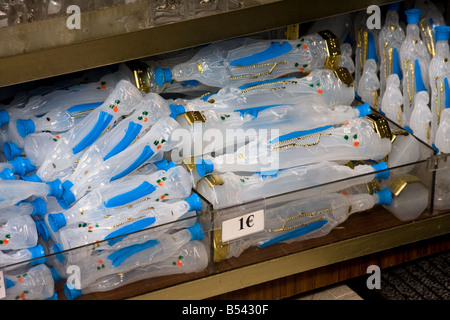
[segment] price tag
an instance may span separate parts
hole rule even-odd
[[[6,289],[5,282],[3,274],[3,271],[0,271],[0,299],[2,299],[6,297]]]
[[[222,243],[226,242],[247,236],[264,230],[264,210],[259,210],[238,217],[227,220],[222,222]]]

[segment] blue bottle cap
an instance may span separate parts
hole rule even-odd
[[[49,214],[48,217],[48,223],[51,228],[54,232],[56,232],[63,227],[67,226],[66,225],[66,219],[63,213],[56,213],[52,214]]]
[[[171,117],[176,120],[177,116],[186,112],[185,107],[182,105],[170,104],[169,107],[171,111],[170,117]]]
[[[14,174],[9,168],[5,168],[4,170],[0,172],[0,179],[3,180],[15,180],[15,178]]]
[[[171,69],[160,68],[156,68],[155,71],[155,80],[157,84],[157,85],[161,86],[165,85],[163,84],[169,82],[172,80],[172,74],[170,70]]]
[[[48,269],[50,269],[52,276],[52,277],[56,283],[57,282],[65,279],[64,277],[63,277],[57,272],[55,268],[51,267]]]
[[[33,182],[43,182],[41,178],[36,174],[35,173],[33,174],[28,175],[24,176],[21,176],[22,179],[26,181]]]
[[[12,142],[5,142],[3,146],[3,150],[6,158],[8,159],[6,160],[11,160],[21,155],[22,153],[22,152],[21,148],[14,143]]]
[[[62,253],[61,252],[63,251],[61,247],[58,243],[55,243],[52,247],[53,253],[55,254],[58,261],[58,262],[63,263],[65,260],[65,255]]]
[[[27,172],[26,164],[23,159],[19,157],[12,160],[9,160],[8,163],[12,165],[12,172],[15,174],[22,176],[26,174]]]
[[[63,187],[61,182],[60,179],[56,179],[53,181],[46,182],[47,186],[48,184],[50,188],[50,194],[49,192],[48,196],[53,196],[56,198],[60,198],[62,195],[63,191]]]
[[[371,114],[371,109],[369,104],[367,103],[365,103],[361,105],[355,107],[359,112],[359,116],[362,117],[366,116]]]
[[[36,170],[36,168],[31,162],[28,158],[21,158],[23,162],[24,168],[25,166],[25,172],[26,170],[25,174],[32,172]]]
[[[415,24],[419,23],[421,14],[422,14],[422,10],[415,8],[411,9],[409,9],[405,11],[405,14],[407,19],[407,23],[410,24]]]
[[[404,126],[404,129],[411,134],[413,134],[413,130],[408,126]]]
[[[28,249],[28,250],[31,254],[31,259],[38,259],[30,262],[31,266],[32,265],[42,264],[45,263],[45,258],[39,259],[36,258],[40,258],[45,256],[45,252],[44,249],[41,244],[37,244],[35,247],[29,248]]]
[[[189,204],[190,208],[189,211],[201,211],[202,209],[202,203],[200,197],[195,193],[192,194],[192,195],[185,199],[185,201]]]
[[[68,286],[66,282],[64,285],[64,293],[67,299],[69,300],[73,300],[81,296],[82,295],[82,291]]]
[[[198,158],[196,162],[196,168],[200,177],[203,177],[208,174],[213,172],[214,170],[214,165],[212,161],[213,160],[207,159]]]
[[[9,123],[10,120],[8,112],[5,110],[0,110],[0,126],[1,126],[6,123]]]
[[[387,205],[387,206],[391,205],[392,201],[392,192],[387,188],[377,192],[376,193],[379,197],[378,205]]]
[[[448,41],[450,38],[450,26],[438,26],[434,29],[435,31],[436,41]]]
[[[33,206],[33,214],[32,212],[31,216],[43,217],[46,213],[47,209],[45,200],[41,198],[37,198],[30,202]]]
[[[57,199],[58,204],[64,209],[68,209],[76,200],[75,195],[70,190],[66,189],[64,189],[64,190],[61,197]]]
[[[392,3],[388,5],[388,10],[391,11],[395,11],[399,10],[400,6],[400,2],[394,2],[396,3]]]
[[[199,223],[195,223],[192,227],[187,228],[191,234],[192,236],[190,240],[192,241],[195,240],[203,240],[204,235],[202,231]]]
[[[35,132],[35,125],[32,119],[18,119],[16,123],[17,130],[20,136],[22,137],[26,137],[27,135]]]
[[[167,167],[168,162],[164,157],[163,159],[158,161],[154,162],[154,164],[158,169],[159,170],[166,170],[166,165]]]
[[[390,171],[385,169],[389,169],[389,168],[388,164],[384,161],[380,161],[380,162],[372,166],[377,172],[375,178],[378,179],[388,179],[390,175]],[[387,171],[384,171],[381,170],[385,170]],[[383,172],[378,172],[379,171],[381,171]]]
[[[35,223],[37,228],[38,234],[42,239],[46,241],[49,239],[50,239],[50,235],[44,222],[44,220],[36,220]]]

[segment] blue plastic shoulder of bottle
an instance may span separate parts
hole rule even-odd
[[[141,153],[129,167],[124,170],[113,177],[112,177],[110,181],[113,181],[125,176],[130,173],[136,169],[145,162],[151,157],[153,156],[154,152],[151,148],[150,146],[145,146],[142,152]]]
[[[74,146],[72,150],[73,154],[76,154],[87,148],[99,138],[107,127],[113,118],[113,116],[105,111],[99,112],[97,122],[88,134],[75,146]]]
[[[75,105],[67,109],[68,112],[71,113],[76,113],[85,112],[96,108],[102,105],[105,102],[94,102],[92,103],[88,103]]]
[[[376,54],[376,50],[375,41],[372,33],[370,31],[368,34],[368,50],[367,59],[371,59],[375,60],[376,63],[378,63],[378,59]]]
[[[108,153],[104,158],[103,160],[106,160],[119,153],[126,149],[136,138],[140,132],[142,128],[142,125],[131,121],[129,123],[124,136],[123,137]]]
[[[149,217],[137,221],[135,222],[120,228],[112,232],[105,237],[104,240],[108,240],[108,244],[111,246],[121,241],[126,237],[132,233],[143,230],[143,229],[147,228],[156,222],[156,218],[154,217]]]
[[[278,42],[272,41],[267,49],[249,56],[237,59],[230,62],[230,66],[237,67],[247,66],[257,64],[269,60],[276,58],[287,53],[292,50],[292,45],[286,41],[282,42]]]
[[[288,232],[279,236],[273,238],[257,246],[260,248],[263,248],[274,244],[292,239],[302,236],[317,230],[327,223],[327,219],[323,219],[318,221],[317,221],[301,227],[293,231]]]
[[[449,84],[447,76],[444,80],[444,86],[445,100],[445,108],[450,108],[450,89]]]
[[[150,248],[159,244],[159,241],[153,239],[141,244],[136,244],[126,247],[125,247],[110,254],[107,258],[107,259],[111,261],[113,266],[117,268],[118,267],[127,259],[131,256],[138,253],[142,251]]]
[[[415,67],[415,80],[416,92],[425,91],[427,91],[427,89],[426,89],[423,81],[422,76],[420,65],[418,59],[416,59],[414,69]]]
[[[246,115],[244,114],[248,114],[254,117],[255,118],[257,118],[259,112],[260,112],[267,109],[276,107],[285,105],[283,104],[272,104],[274,105],[270,105],[254,107],[242,109],[234,110],[234,112],[239,112],[242,118],[243,117]]]
[[[328,125],[326,126],[319,127],[312,129],[308,130],[304,130],[292,132],[275,138],[271,140],[270,141],[271,144],[283,141],[300,137],[307,135],[308,135],[323,131],[333,127],[332,125]]]
[[[402,71],[400,65],[399,54],[397,48],[393,48],[393,57],[392,61],[393,61],[392,73],[397,74],[399,78],[400,82],[401,81],[403,76]]]
[[[105,207],[109,208],[112,207],[122,206],[131,202],[135,201],[152,193],[156,189],[153,185],[146,181],[145,181],[139,185],[139,186],[132,190],[116,196],[104,202]]]

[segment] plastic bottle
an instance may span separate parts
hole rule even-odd
[[[351,214],[368,210],[377,205],[385,204],[389,205],[392,199],[392,195],[388,188],[372,195],[368,194],[344,195],[340,193],[331,193],[289,202],[283,205],[271,208],[265,210],[265,227],[264,231],[245,238],[238,239],[222,244],[223,248],[222,250],[226,250],[226,258],[237,257],[244,251],[250,247],[255,246],[262,248],[282,242],[287,243],[325,236],[335,227],[345,221]]]
[[[54,109],[38,117],[35,116],[27,119],[17,119],[16,124],[17,130],[20,136],[23,138],[32,133],[48,131],[55,133],[59,133],[67,131],[97,107],[101,105],[104,102],[98,102],[94,103],[90,103],[72,107],[68,109],[65,107]]]
[[[321,187],[320,192],[336,192],[348,186],[356,185],[367,183],[375,179],[385,179],[389,176],[388,165],[384,162],[374,165],[366,165],[362,164],[358,165],[353,168],[333,162],[325,162],[295,167],[280,171],[271,175],[266,175],[263,173],[256,173],[250,176],[240,175],[233,172],[227,172],[220,175],[223,183],[212,187],[204,180],[200,180],[197,185],[198,192],[212,203],[215,208],[222,208],[249,202],[255,200],[293,191],[300,190],[320,185],[339,180],[343,180],[338,183],[330,184],[326,187],[326,191]],[[301,193],[301,197],[312,196],[318,191],[314,188],[309,191],[305,190]]]
[[[61,181],[57,180],[49,182],[34,182],[22,180],[0,180],[0,208],[3,208],[17,204],[18,202],[26,199],[32,196],[41,197],[52,196],[56,197],[60,197],[63,191]]]
[[[374,59],[366,59],[364,66],[364,70],[362,75],[358,83],[358,88],[357,93],[360,97],[363,102],[368,103],[372,107],[377,110],[379,104],[378,99],[378,92],[380,88],[380,82],[377,75],[377,65]]]
[[[431,145],[431,128],[432,116],[431,111],[428,105],[429,99],[429,94],[425,91],[421,91],[416,94],[414,100],[414,105],[410,120],[410,128],[414,135],[426,143]]]
[[[91,192],[81,199],[72,207],[60,213],[52,213],[46,216],[45,219],[52,231],[57,232],[61,227],[74,225],[80,222],[85,222],[95,218],[114,215],[135,207],[142,203],[145,205],[149,202],[160,202],[173,199],[185,198],[190,195],[190,182],[189,177],[186,171],[183,167],[178,166],[167,170],[160,170],[147,176],[135,176],[128,179],[115,181],[105,186]]]
[[[101,278],[87,286],[82,290],[78,290],[72,285],[66,283],[64,286],[64,292],[67,299],[72,300],[89,293],[109,291],[140,280],[172,275],[202,272],[208,265],[209,259],[206,247],[201,241],[193,240],[184,245],[170,257],[165,260],[147,265],[140,266],[128,271],[124,274],[112,274]]]
[[[14,250],[0,251],[0,267],[3,271],[8,269],[12,269],[16,268],[19,263],[23,263],[29,261],[30,261],[30,265],[33,265],[45,262],[45,252],[42,245],[38,244],[34,247],[30,247],[30,248]]]
[[[413,98],[416,93],[422,91],[428,91],[429,85],[429,65],[431,57],[425,45],[421,39],[419,27],[418,25],[422,11],[418,9],[410,9],[405,11],[408,24],[406,30],[406,36],[401,46],[400,52],[400,56],[403,78],[402,82],[403,84],[404,110],[406,122],[404,125],[409,125],[411,115],[413,107]]]
[[[405,37],[405,31],[399,21],[399,17],[398,13],[400,2],[397,2],[392,4],[388,5],[386,15],[385,22],[379,33],[378,48],[380,55],[380,97],[383,97],[387,86],[389,76],[394,73],[397,74],[400,81],[402,77],[399,55],[401,45]]]
[[[398,74],[394,73],[388,76],[387,82],[386,89],[382,97],[380,111],[389,119],[400,126],[402,126],[405,122],[403,110],[402,106],[404,101],[402,93],[400,89],[400,80]]]
[[[190,131],[191,135],[192,155],[197,156],[214,152],[218,152],[225,148],[232,147],[240,143],[244,143],[246,139],[255,139],[257,134],[262,133],[261,130],[267,131],[276,130],[278,135],[282,135],[297,130],[307,130],[326,125],[333,125],[342,124],[352,119],[365,116],[371,113],[370,105],[366,104],[354,107],[348,106],[341,106],[331,107],[311,102],[305,103],[268,105],[236,110],[233,112],[221,112],[214,110],[207,110],[200,112],[203,119],[201,122],[191,122],[189,116],[177,118],[182,127]],[[211,133],[215,138],[209,143],[205,140]],[[228,137],[232,133],[237,136],[237,143],[234,136]]]
[[[379,160],[385,157],[391,150],[391,141],[387,138],[381,138],[374,130],[370,121],[364,118],[357,118],[339,127],[327,126],[305,131],[293,132],[270,140],[262,139],[252,141],[235,152],[213,157],[198,158],[196,164],[199,175],[203,176],[214,171],[219,172],[235,171],[260,172],[286,168],[324,161],[357,160]]]
[[[122,79],[102,105],[98,107],[88,115],[74,127],[60,136],[53,149],[49,151],[46,159],[42,164],[37,171],[37,175],[44,180],[49,180],[53,178],[56,173],[68,168],[72,167],[75,161],[80,158],[84,150],[87,148],[110,129],[116,121],[121,119],[125,115],[131,113],[142,99],[142,95],[138,89],[128,81]]]
[[[38,232],[34,220],[30,216],[24,215],[13,218],[6,221],[2,220],[2,223],[0,229],[0,251],[9,250],[13,250],[29,248],[37,246]]]
[[[368,18],[370,17],[368,13],[364,11],[360,11],[359,16],[360,22],[355,22],[356,47],[355,52],[355,78],[354,82],[356,88],[358,88],[360,79],[362,77],[364,70],[366,61],[372,59],[378,64],[379,59],[378,58],[379,53],[377,52],[378,48],[377,43],[378,45],[379,39],[378,41],[379,32],[377,28],[368,29]]]
[[[250,38],[238,38],[211,44],[201,49],[188,61],[176,65],[169,69],[155,69],[155,82],[161,86],[166,82],[173,80],[179,81],[196,80],[210,86],[223,88],[230,85],[237,86],[257,80],[261,81],[278,78],[284,75],[299,71],[306,73],[319,68],[324,68],[328,58],[326,42],[328,38],[335,39],[336,49],[340,52],[339,41],[330,31],[322,36],[320,32],[302,37],[298,40],[258,40]]]
[[[441,170],[436,171],[436,183],[434,199],[434,208],[437,210],[446,210],[450,209],[450,168],[447,167]],[[444,108],[441,114],[441,118],[440,123],[436,132],[435,146],[439,151],[439,153],[445,153],[450,154],[450,108]]]
[[[19,105],[10,105],[8,109],[0,111],[0,125],[7,123],[12,119],[24,119],[45,114],[55,109],[65,108],[68,110],[72,108],[73,116],[79,115],[76,110],[80,109],[81,112],[87,104],[97,104],[105,101],[105,100],[117,84],[122,79],[126,79],[125,75],[119,72],[104,75],[99,81],[85,84],[72,85],[66,88],[52,89],[44,91],[40,94],[30,97],[24,106]]]
[[[156,239],[151,239],[144,243],[131,245],[112,252],[107,250],[97,251],[89,256],[78,261],[77,264],[80,268],[80,289],[82,290],[99,279],[110,274],[115,274],[133,269],[140,266],[153,264],[162,261],[166,260],[174,254],[181,247],[190,241],[199,240],[203,240],[203,234],[198,223],[192,227],[169,233],[165,233]]]
[[[151,161],[155,162],[163,159],[163,152],[172,150],[178,142],[171,139],[173,132],[181,126],[173,119],[169,117],[165,117],[160,119],[151,129],[133,144],[118,154],[104,161],[104,156],[99,152],[89,152],[90,157],[79,163],[75,171],[68,179],[63,182],[64,191],[61,200],[60,205],[65,209],[85,195],[88,190],[93,189],[125,176],[139,167],[146,162]]]
[[[59,230],[60,245],[62,250],[68,250],[88,244],[99,242],[107,239],[110,247],[121,241],[131,233],[165,224],[173,222],[188,214],[190,212],[202,210],[201,200],[196,193],[183,200],[170,203],[165,202],[147,203],[128,210],[123,210],[119,213],[108,216],[83,217],[84,223],[79,226],[65,227]],[[159,227],[151,230],[154,235],[160,232]]]
[[[11,218],[19,216],[24,215],[34,216],[39,218],[44,216],[46,212],[46,201],[42,198],[35,198],[34,200],[28,201],[22,201],[17,204],[16,205],[0,209],[0,220],[7,220]]]
[[[450,153],[450,108],[444,108],[441,115],[441,120],[439,124],[439,126],[436,132],[435,146],[438,148],[439,152],[444,153]]]
[[[45,264],[40,264],[31,268],[19,271],[15,270],[12,270],[4,274],[6,291],[6,295],[5,300],[57,300],[57,296],[55,292],[54,281],[51,270]]]
[[[436,27],[439,26],[445,25],[445,20],[441,11],[433,2],[425,0],[414,0],[414,7],[422,10],[422,18],[419,22],[421,37],[425,44],[431,57],[435,56],[436,50]]]
[[[450,53],[448,41],[450,37],[450,26],[437,26],[435,29],[436,42],[435,47],[435,54],[430,63],[429,79],[430,85],[430,105],[432,114],[431,131],[431,142],[434,143],[436,131],[439,124],[441,113],[444,107],[450,107],[450,98],[450,90],[448,82],[448,77],[450,73]]]

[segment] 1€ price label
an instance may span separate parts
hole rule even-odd
[[[6,297],[6,290],[4,277],[3,275],[3,271],[0,271],[0,299],[2,299]]]
[[[227,220],[222,222],[222,242],[226,242],[247,236],[264,230],[264,210],[260,210]]]

